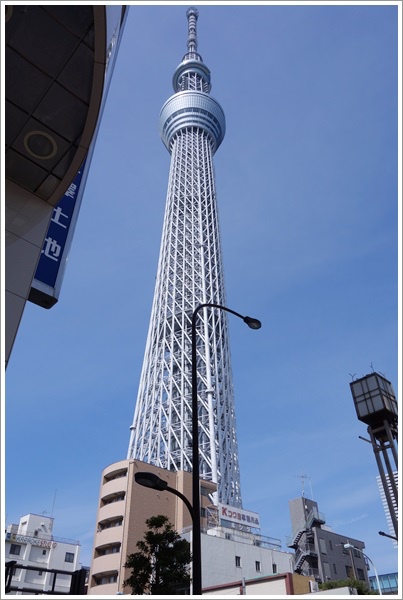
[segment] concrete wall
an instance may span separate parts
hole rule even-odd
[[[286,552],[258,546],[211,535],[202,534],[201,538],[202,562],[202,583],[203,589],[239,580],[256,578],[281,573],[292,572],[292,566],[293,554]],[[236,556],[240,559],[240,567],[236,566]],[[256,571],[256,562],[260,563],[260,570]],[[190,535],[185,535],[186,539],[191,539]]]
[[[256,596],[258,595],[274,597],[285,595],[298,595],[309,594],[310,590],[309,585],[309,578],[288,572],[277,575],[248,580],[239,580],[229,584],[216,586],[206,590],[203,596],[211,596],[216,595],[220,596],[231,595],[251,595]]]

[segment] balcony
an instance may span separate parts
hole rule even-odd
[[[110,519],[118,517],[123,517],[125,510],[125,506],[124,501],[113,502],[109,504],[104,505],[99,509],[98,518],[99,522]]]
[[[123,535],[123,526],[116,526],[114,527],[106,528],[100,531],[97,531],[95,538],[95,547],[99,547],[101,546],[113,544],[122,543]]]
[[[320,513],[316,508],[312,509],[307,518],[306,523],[306,528],[309,529],[313,526],[315,527],[316,526],[321,525],[326,523],[325,517],[323,513]]]
[[[124,476],[111,479],[105,481],[102,486],[101,493],[102,497],[106,497],[115,494],[122,493],[126,493],[127,489],[128,481],[127,477]]]
[[[119,553],[110,553],[110,554],[99,556],[93,560],[92,569],[92,573],[94,576],[98,576],[103,573],[113,571],[119,571],[120,566],[121,554]]]

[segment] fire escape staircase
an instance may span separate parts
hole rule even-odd
[[[313,508],[308,515],[306,519],[304,527],[303,527],[287,539],[289,540],[287,546],[291,548],[296,549],[299,547],[299,543],[304,533],[308,534],[311,530],[312,526],[320,526],[326,522],[324,516],[315,508]]]
[[[306,549],[302,548],[297,552],[296,551],[295,558],[294,571],[299,573],[307,555]]]
[[[302,570],[302,565],[307,558],[309,563],[309,557],[316,557],[317,553],[315,547],[313,543],[306,543],[298,548],[295,554],[294,571],[300,573]]]
[[[304,528],[297,532],[291,543],[287,544],[290,547],[296,549],[298,546],[298,544],[302,536],[306,531],[306,529]]]

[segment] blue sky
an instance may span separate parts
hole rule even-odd
[[[398,250],[397,5],[362,3],[355,5],[226,4],[220,5],[194,4],[199,8],[198,35],[200,53],[212,74],[212,93],[226,113],[227,134],[215,157],[216,175],[228,308],[260,318],[263,328],[255,333],[229,317],[243,501],[245,509],[261,513],[262,534],[281,539],[284,550],[291,530],[288,501],[301,495],[304,474],[306,495],[313,498],[335,532],[365,541],[366,551],[380,573],[397,571],[398,557],[391,540],[378,536],[378,530],[388,531],[376,480],[378,472],[371,447],[357,436],[367,436],[365,425],[357,420],[349,386],[352,374],[359,378],[374,369],[385,374],[401,397],[398,367]],[[101,472],[107,465],[126,457],[153,296],[170,159],[158,135],[159,110],[172,92],[171,77],[186,51],[186,3],[131,6],[107,102],[59,302],[49,311],[28,302],[7,370],[5,523],[16,522],[26,513],[54,512],[56,535],[80,540],[82,564],[90,564]]]

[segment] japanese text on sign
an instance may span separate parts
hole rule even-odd
[[[219,510],[220,520],[225,520],[245,525],[252,527],[260,527],[260,521],[259,514],[250,511],[246,511],[242,509],[221,504],[219,504]]]
[[[53,210],[53,212],[41,252],[41,255],[35,275],[35,279],[53,288],[55,285],[61,264],[66,246],[67,239],[72,221],[84,168],[83,164],[76,176],[63,196]]]

